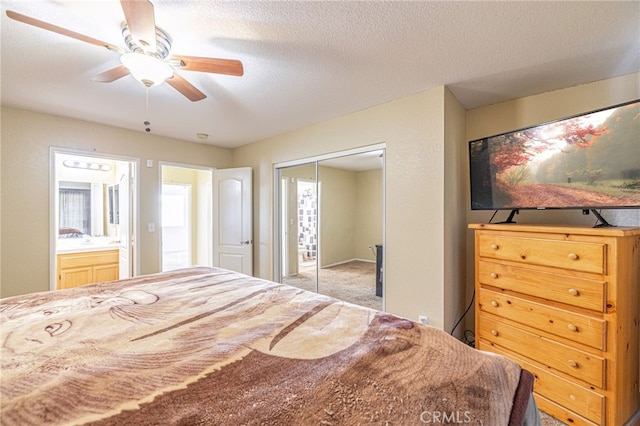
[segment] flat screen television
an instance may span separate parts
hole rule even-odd
[[[512,214],[522,209],[582,209],[584,213],[605,209],[640,208],[640,99],[631,102],[575,116],[469,142],[471,210],[512,210]]]

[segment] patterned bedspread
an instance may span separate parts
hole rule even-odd
[[[521,379],[521,367],[504,358],[470,348],[438,329],[291,287],[217,268],[193,268],[184,270],[86,286],[73,289],[12,297],[0,300],[1,338],[0,414],[2,424],[92,424],[145,425],[149,424],[264,425],[413,425],[447,423],[495,425],[520,424],[522,414],[511,409],[528,400],[532,384]]]

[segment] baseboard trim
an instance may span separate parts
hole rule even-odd
[[[376,261],[374,260],[363,259],[357,258],[353,258],[348,260],[338,262],[323,266],[321,266],[322,269],[327,268],[329,268],[341,265],[355,261],[359,261],[369,263],[376,263]]]
[[[638,409],[635,413],[624,425],[625,426],[633,426],[640,425],[640,409]]]

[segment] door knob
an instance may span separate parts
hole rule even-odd
[[[252,240],[244,240],[246,241],[241,241],[240,244],[243,245],[248,245],[252,243]]]

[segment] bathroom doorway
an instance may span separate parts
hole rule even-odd
[[[136,275],[138,271],[137,231],[137,179],[138,159],[59,148],[51,148],[50,224],[50,251],[51,289],[69,288],[88,283],[126,278]]]

